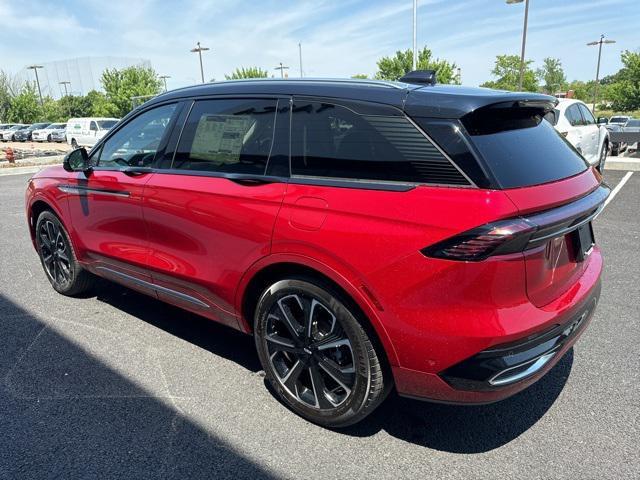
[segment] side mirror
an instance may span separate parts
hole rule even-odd
[[[597,121],[598,125],[604,125],[608,124],[608,118],[606,117],[598,117]]]
[[[81,171],[86,172],[90,170],[89,159],[87,150],[83,147],[80,147],[68,153],[64,158],[63,163],[63,167],[66,171],[71,172],[76,172]]]

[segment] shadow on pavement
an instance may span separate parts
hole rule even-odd
[[[454,406],[409,400],[393,394],[369,417],[357,425],[337,432],[354,436],[370,436],[382,430],[399,439],[433,449],[455,453],[480,453],[495,449],[513,440],[533,426],[553,404],[565,385],[573,365],[573,348],[565,356],[546,376],[526,390],[504,401],[484,406]],[[254,372],[261,370],[252,338],[206,319],[109,283],[99,294],[98,299],[185,340],[194,343],[216,355],[229,359]]]
[[[275,478],[272,474],[244,456],[223,440],[194,423],[171,404],[170,399],[158,398],[103,363],[85,349],[51,329],[39,318],[0,295],[0,316],[4,333],[0,338],[0,454],[0,478]],[[242,345],[225,329],[220,342],[210,346],[219,354],[233,348],[246,352],[251,346]],[[202,327],[192,335],[212,333]],[[253,368],[251,361],[244,359],[245,363]],[[240,364],[244,360],[236,355]]]

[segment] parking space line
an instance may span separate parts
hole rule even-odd
[[[629,170],[621,180],[614,188],[611,192],[609,196],[606,200],[604,206],[605,207],[610,203],[617,194],[622,188],[624,185],[633,174],[634,172]]]

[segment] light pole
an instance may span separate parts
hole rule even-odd
[[[612,44],[617,42],[614,40],[605,40],[605,36],[606,35],[602,34],[599,41],[596,41],[588,43],[587,46],[592,46],[599,45],[597,67],[595,83],[594,89],[593,106],[593,112],[595,116],[598,90],[599,76],[599,72],[601,59],[602,45],[605,44]]]
[[[64,86],[65,94],[65,96],[69,96],[68,95],[67,85],[70,85],[71,82],[69,81],[63,81],[59,82],[59,84]]]
[[[458,84],[460,85],[462,84],[461,79],[461,68],[459,67],[457,67],[457,76]]]
[[[412,70],[417,70],[417,0],[413,0],[413,53],[412,66]]]
[[[281,78],[284,78],[284,70],[286,70],[290,68],[287,66],[283,66],[283,64],[284,63],[280,62],[278,67],[275,67],[275,70],[280,70],[281,76]]]
[[[301,43],[298,44],[299,48],[299,62],[300,76],[302,79],[303,75],[302,58],[302,52]]]
[[[172,77],[167,75],[163,75],[158,77],[163,80],[164,84],[165,92],[167,91],[167,84],[166,80],[169,78],[171,78]]]
[[[197,47],[193,49],[189,50],[194,53],[197,52],[199,56],[200,67],[201,73],[201,77],[202,83],[205,83],[203,69],[202,56],[202,52],[210,50],[208,47],[202,47],[199,41],[197,43]]]
[[[41,65],[31,65],[26,68],[34,70],[35,74],[38,91],[40,100],[41,107],[43,105],[43,101],[39,81],[37,70],[44,67]]]
[[[519,83],[519,90],[522,90],[524,70],[526,39],[528,19],[529,0],[505,0],[507,4],[514,4],[521,3],[525,1],[525,5],[524,22],[522,39],[521,56],[520,62]]]

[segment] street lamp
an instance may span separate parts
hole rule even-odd
[[[593,112],[595,115],[596,109],[597,95],[598,91],[599,75],[602,47],[603,44],[612,44],[617,42],[614,40],[608,40],[610,39],[605,40],[605,36],[606,35],[602,34],[599,41],[596,41],[588,43],[587,46],[592,46],[599,45],[597,67],[595,83],[594,91],[593,106]]]
[[[167,90],[167,84],[166,80],[169,78],[171,78],[171,76],[166,75],[162,75],[158,77],[163,80],[165,89],[165,93]]]
[[[275,67],[275,70],[280,70],[281,76],[281,78],[284,78],[284,70],[286,70],[290,68],[287,66],[283,66],[283,64],[284,63],[280,62],[278,67]]]
[[[304,77],[303,76],[302,51],[301,43],[298,44],[299,50],[299,60],[300,78]]]
[[[515,4],[525,2],[524,24],[523,28],[522,43],[520,64],[519,81],[519,90],[522,90],[524,71],[525,52],[526,40],[528,18],[529,0],[506,0],[506,4]]]
[[[197,52],[199,56],[201,75],[202,83],[205,83],[203,69],[202,56],[202,52],[210,50],[208,47],[202,47],[199,41],[197,43],[197,47],[193,49],[189,50],[194,53]]]
[[[417,70],[417,0],[413,0],[413,50],[412,69],[413,71]]]
[[[37,84],[40,101],[41,106],[43,105],[43,101],[39,81],[37,70],[41,68],[45,68],[41,65],[32,65],[27,67],[27,69],[31,69],[34,70]]]
[[[59,84],[64,86],[65,94],[65,96],[69,96],[68,95],[67,85],[70,85],[71,82],[69,81],[63,81],[59,82]]]

